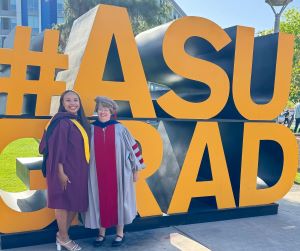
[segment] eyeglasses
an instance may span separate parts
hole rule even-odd
[[[110,109],[108,108],[100,108],[99,107],[98,112],[106,112],[110,113]]]

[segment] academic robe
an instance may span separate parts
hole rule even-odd
[[[69,211],[82,212],[86,211],[88,207],[88,164],[85,155],[83,136],[78,128],[70,119],[76,119],[76,116],[66,112],[60,112],[55,115],[51,121],[51,123],[58,119],[59,120],[53,130],[53,131],[48,140],[48,152],[49,152],[46,164],[47,175],[46,177],[48,189],[47,190],[47,203],[49,208],[58,209],[64,209]],[[63,190],[58,177],[58,163],[63,164],[63,168],[71,183],[68,183],[66,190]],[[40,154],[41,152],[42,154],[46,146],[46,132],[44,134],[39,147]]]
[[[99,230],[100,226],[107,228],[112,226],[129,224],[133,221],[137,214],[136,203],[136,197],[133,179],[133,172],[141,169],[145,167],[143,161],[140,151],[136,142],[128,130],[120,123],[109,123],[103,128],[96,125],[91,125],[91,149],[90,168],[88,184],[89,206],[87,212],[83,215],[85,227]]]

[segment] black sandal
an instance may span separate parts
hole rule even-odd
[[[117,235],[116,236],[116,237],[114,241],[112,242],[112,246],[115,247],[120,246],[124,243],[125,239],[125,235],[122,236],[124,237]],[[118,237],[122,239],[118,241],[116,240]]]
[[[102,235],[100,235],[94,240],[93,245],[94,247],[98,247],[102,246],[106,239],[106,237]]]

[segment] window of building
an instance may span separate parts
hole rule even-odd
[[[39,17],[37,16],[28,16],[28,26],[32,27],[32,32],[36,34],[37,33],[39,33]]]
[[[27,3],[28,13],[30,14],[34,13],[38,13],[39,8],[38,1],[39,0],[28,0]]]
[[[16,25],[16,18],[13,18],[3,17],[1,18],[0,19],[0,34],[1,32],[1,31],[5,33],[6,34],[12,30]]]
[[[4,30],[9,30],[10,28],[10,19],[8,18],[1,18],[1,29]]]
[[[10,30],[14,29],[16,25],[16,18],[10,18]]]
[[[16,11],[16,0],[0,0],[0,10],[5,10]]]
[[[64,8],[64,1],[62,0],[57,0],[57,12],[58,16],[63,16]]]
[[[10,10],[16,10],[16,0],[10,0]]]
[[[1,0],[1,9],[4,10],[9,10],[9,0]]]
[[[0,47],[3,47],[5,38],[7,38],[5,36],[1,36],[0,39]]]
[[[64,22],[64,18],[62,17],[57,17],[57,24],[63,24]]]
[[[64,1],[62,0],[57,0],[57,22],[58,24],[63,23],[64,23]]]

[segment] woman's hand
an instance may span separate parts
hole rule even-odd
[[[137,182],[138,178],[138,171],[134,171],[133,174],[133,182]]]
[[[65,191],[67,187],[67,184],[70,183],[71,183],[71,182],[66,174],[64,173],[63,166],[60,162],[58,165],[58,175],[62,189]]]
[[[62,189],[65,190],[66,190],[67,186],[68,183],[72,183],[71,182],[68,177],[65,173],[59,173],[59,178],[61,185]]]

